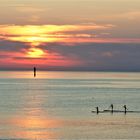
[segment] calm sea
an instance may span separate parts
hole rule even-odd
[[[127,105],[128,110],[133,111],[140,111],[140,73],[126,73],[104,72],[38,72],[36,78],[33,77],[33,73],[31,71],[25,72],[5,72],[1,71],[0,74],[0,139],[15,139],[52,140],[76,140],[99,139],[140,139],[140,113],[127,113],[126,115],[123,113],[100,113],[98,114],[90,112],[98,106],[100,110],[108,109],[111,103],[114,105],[114,109],[123,110],[123,105]]]

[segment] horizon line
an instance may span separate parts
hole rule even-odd
[[[55,72],[140,72],[140,70],[67,70],[69,69],[63,70],[56,70],[42,69],[37,69],[37,71],[47,71],[52,72],[50,71]],[[33,71],[33,69],[0,69],[0,71]]]

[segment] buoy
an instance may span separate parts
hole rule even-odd
[[[36,67],[34,67],[34,77],[36,77]]]

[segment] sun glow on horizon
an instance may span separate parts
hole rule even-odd
[[[45,53],[42,49],[36,48],[30,48],[27,53],[27,57],[34,58],[40,58],[44,56],[45,54]]]

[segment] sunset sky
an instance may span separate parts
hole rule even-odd
[[[82,70],[125,71],[140,71],[140,0],[0,0],[0,70],[29,70],[35,66],[41,70]]]

